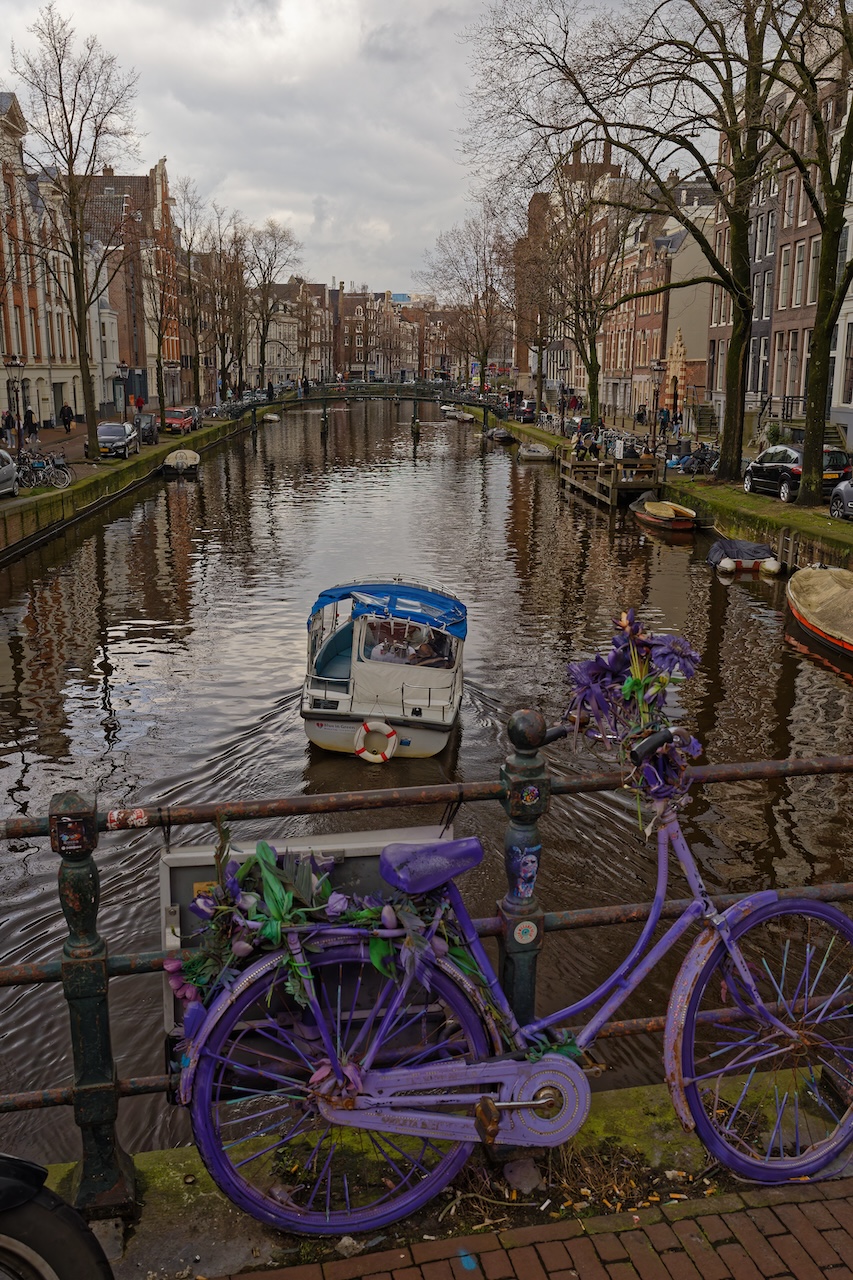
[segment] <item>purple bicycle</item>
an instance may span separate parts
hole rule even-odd
[[[630,952],[597,990],[550,1016],[520,1026],[511,1010],[454,880],[481,861],[483,848],[474,837],[430,846],[391,845],[382,852],[379,868],[390,890],[386,903],[358,904],[327,898],[323,919],[295,910],[292,895],[279,905],[280,946],[252,962],[186,1023],[189,1034],[180,1094],[191,1110],[195,1142],[215,1182],[237,1206],[280,1229],[314,1235],[376,1229],[409,1214],[440,1192],[460,1169],[476,1143],[547,1148],[566,1142],[583,1126],[590,1104],[588,1053],[602,1027],[668,951],[696,924],[702,929],[683,962],[669,1000],[664,1039],[665,1073],[678,1117],[735,1175],[764,1184],[825,1175],[842,1168],[853,1132],[853,924],[837,907],[807,898],[779,900],[776,891],[759,891],[721,913],[715,908],[677,821],[677,777],[692,741],[683,730],[646,723],[631,734],[625,754],[657,803],[657,884],[652,912]],[[692,897],[680,916],[654,941],[666,896],[670,859],[675,855]],[[602,712],[603,676],[591,693],[588,670],[576,684],[575,710],[585,707],[598,737],[614,722]],[[640,700],[655,713],[655,670],[636,666],[637,634],[627,647]],[[270,933],[269,919],[249,920],[258,903],[234,886],[240,928]],[[616,661],[619,689],[629,689]]]

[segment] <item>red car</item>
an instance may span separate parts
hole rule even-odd
[[[190,407],[172,407],[165,410],[165,430],[170,433],[184,435],[192,431],[197,424],[197,409]]]

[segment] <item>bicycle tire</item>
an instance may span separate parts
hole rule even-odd
[[[52,486],[58,489],[64,489],[70,486],[71,480],[70,476],[64,468],[54,466],[49,471],[49,479]]]
[[[699,1134],[710,1153],[738,1175],[757,1182],[774,1183],[812,1176],[831,1165],[853,1138],[853,1032],[849,1006],[853,999],[853,921],[832,905],[815,900],[793,899],[760,906],[732,926],[731,934],[745,960],[762,999],[796,1035],[792,1040],[757,1014],[722,940],[705,960],[693,988],[684,1023],[682,1066],[686,1100]]]
[[[329,1125],[311,1106],[310,1076],[324,1061],[324,1049],[316,1025],[306,1020],[306,1011],[286,990],[289,972],[286,965],[269,966],[224,1011],[200,1052],[190,1104],[194,1140],[207,1170],[225,1195],[249,1214],[279,1229],[317,1235],[363,1232],[393,1222],[427,1203],[446,1186],[464,1164],[474,1144]],[[382,1032],[380,1064],[389,1067],[416,1060],[419,1064],[489,1056],[488,1039],[479,1014],[453,979],[439,970],[431,971],[429,992],[414,978],[401,1009],[386,1028],[387,1004],[398,988],[372,965],[367,942],[310,954],[312,972],[335,1044],[356,1064],[377,1035]]]
[[[26,489],[32,489],[35,485],[35,477],[33,471],[28,467],[19,468],[17,474],[18,481],[21,486]]]

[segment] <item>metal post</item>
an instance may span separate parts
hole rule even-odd
[[[550,799],[551,781],[538,750],[545,740],[546,724],[541,714],[531,710],[520,710],[513,714],[508,725],[508,734],[515,751],[507,759],[501,771],[501,781],[508,789],[508,796],[502,803],[510,819],[505,836],[505,863],[508,891],[498,908],[502,924],[502,936],[499,941],[501,982],[510,1004],[521,1023],[534,1019],[537,958],[544,941],[543,913],[534,893],[541,852],[538,821],[547,811]]]
[[[107,991],[107,946],[96,930],[99,899],[99,873],[93,855],[98,839],[98,818],[95,798],[68,792],[52,796],[50,807],[51,848],[62,857],[58,876],[60,901],[69,929],[61,960],[63,991],[68,1004],[74,1072],[74,1116],[81,1133],[83,1154],[74,1174],[74,1203],[89,1219],[132,1215],[135,1210],[135,1181],[132,1161],[118,1142],[115,1129],[118,1107],[117,1068],[112,1054]]]

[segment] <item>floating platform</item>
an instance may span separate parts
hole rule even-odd
[[[609,508],[628,505],[641,494],[651,490],[659,491],[665,479],[665,468],[662,462],[641,465],[640,460],[577,460],[564,448],[558,448],[559,472],[559,490],[561,498],[572,494],[581,495]]]

